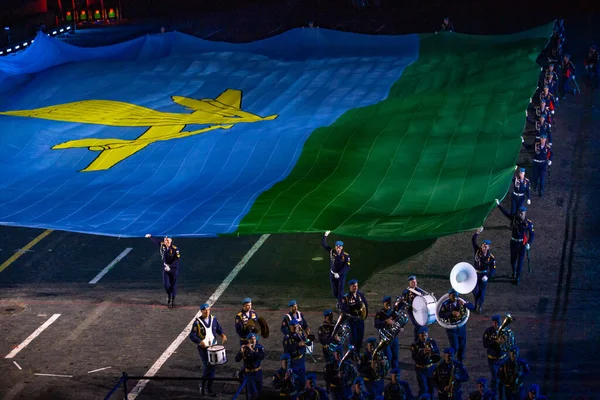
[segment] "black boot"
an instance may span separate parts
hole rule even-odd
[[[169,307],[172,301],[172,298],[170,294],[168,294],[167,302],[167,306]]]
[[[170,306],[171,308],[175,308],[175,298],[173,297],[171,297],[171,302]]]

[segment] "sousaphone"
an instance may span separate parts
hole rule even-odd
[[[450,281],[453,289],[457,291],[460,294],[467,294],[473,291],[477,283],[477,271],[472,265],[466,262],[460,262],[453,267],[450,274]],[[446,294],[437,301],[436,310],[437,322],[444,328],[449,329],[460,328],[466,323],[470,316],[470,311],[465,307],[463,307],[464,312],[461,314],[461,318],[457,321],[452,322],[448,320],[440,319],[439,314],[442,304],[449,299],[449,294]]]

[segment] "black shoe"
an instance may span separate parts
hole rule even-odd
[[[205,394],[205,390],[202,383],[201,382],[199,386],[200,388],[200,393],[203,397]]]
[[[172,298],[170,306],[170,308],[175,308],[175,303],[174,298]]]
[[[516,285],[519,285],[520,283],[520,277],[517,277],[516,280]]]
[[[168,295],[167,302],[167,306],[169,306],[171,304],[172,300],[171,295]]]

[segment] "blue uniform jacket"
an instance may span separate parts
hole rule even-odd
[[[306,337],[297,333],[291,333],[284,336],[283,341],[284,352],[291,356],[292,360],[300,359],[305,356],[306,350],[306,346],[300,346],[299,343],[302,342],[306,342]]]
[[[439,312],[439,318],[446,319],[452,321],[458,321],[461,317],[454,317],[452,314],[453,311],[460,311],[463,305],[457,298],[456,301],[453,302],[449,299],[443,302]],[[470,310],[474,310],[474,306],[470,303],[465,301],[464,307]]]
[[[431,338],[427,338],[426,343],[419,340],[411,345],[411,354],[414,361],[416,367],[422,368],[432,363],[431,356],[434,355],[439,355],[440,352],[437,344],[435,340]],[[431,348],[431,353],[425,353],[426,346]]]
[[[525,244],[533,244],[535,234],[533,224],[528,218],[522,221],[514,214],[510,213],[500,205],[497,206],[503,214],[511,221],[512,239],[517,241],[521,241]]]
[[[450,374],[454,363],[454,374],[456,378],[455,393],[461,390],[461,383],[469,380],[469,376],[463,364],[459,362],[455,361],[448,363],[442,360],[438,365],[434,371],[433,374],[434,381],[439,392],[445,393],[444,389],[449,383],[451,378]]]
[[[236,332],[240,338],[245,339],[249,332],[244,328],[245,325],[249,319],[256,321],[258,320],[258,316],[254,310],[250,310],[246,315],[242,311],[238,312],[235,318],[235,328]]]
[[[358,289],[355,296],[350,292],[346,293],[342,299],[341,308],[343,312],[355,317],[359,317],[359,311],[363,303],[367,310],[367,316],[368,314],[368,303],[363,293]]]
[[[490,278],[494,276],[496,271],[496,261],[494,256],[489,250],[485,255],[483,252],[477,242],[478,233],[475,233],[472,237],[472,244],[474,251],[474,266],[477,271],[478,278],[482,278],[484,276]]]
[[[281,326],[281,332],[285,335],[290,333],[289,324],[290,320],[292,319],[296,319],[299,323],[299,324],[305,332],[308,328],[308,324],[302,313],[298,311],[299,312],[293,313],[295,314],[289,313],[287,313],[283,318]]]
[[[525,178],[522,180],[517,176],[516,175],[513,181],[513,195],[516,196],[520,197],[521,195],[526,197],[526,199],[530,199],[530,189],[531,185],[529,179]]]
[[[265,357],[264,347],[257,343],[255,344],[254,351],[244,348],[245,351],[240,350],[235,357],[235,361],[239,362],[243,360],[244,369],[249,372],[259,369],[262,361]]]
[[[165,242],[160,241],[153,237],[150,237],[150,240],[155,244],[159,246],[160,253],[161,255],[161,259],[163,263],[168,265],[175,273],[178,268],[180,257],[180,252],[178,248],[172,244],[169,248],[163,243]]]
[[[330,259],[330,270],[341,275],[346,275],[350,268],[350,257],[348,253],[342,251],[339,255],[335,250],[327,244],[327,237],[323,235],[322,244],[323,248],[329,253]]]
[[[200,332],[201,330],[201,325],[205,327],[205,329],[212,329],[212,332],[215,337],[223,335],[223,330],[216,317],[209,315],[209,319],[208,323],[203,324],[204,321],[201,321],[201,318],[196,318],[193,324],[191,331],[189,335],[189,339],[198,345],[202,341]]]
[[[552,161],[553,153],[548,145],[542,147],[540,142],[537,142],[532,145],[527,144],[523,143],[523,147],[529,150],[534,150],[534,160],[533,158],[534,165],[539,164],[547,164],[547,161]]]

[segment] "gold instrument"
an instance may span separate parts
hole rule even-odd
[[[362,320],[366,320],[367,316],[367,309],[364,303],[363,304],[362,302],[361,307],[359,310],[359,316]]]
[[[332,331],[331,337],[332,339],[330,343],[326,346],[326,350],[332,355],[338,346],[344,346],[347,341],[348,341],[350,333],[350,328],[346,322],[348,315],[342,312],[339,316],[337,321]]]
[[[448,394],[448,398],[451,399],[454,397],[455,388],[456,382],[455,371],[455,367],[456,363],[452,360],[452,367],[448,386],[449,386]]]
[[[257,320],[250,319],[246,322],[244,326],[244,330],[248,333],[254,333],[258,336],[261,336],[265,338],[269,338],[269,329],[268,325],[266,321],[263,317],[258,317]]]
[[[425,348],[429,351],[427,351],[430,355],[430,361],[433,363],[438,363],[441,359],[441,357],[437,354],[435,354],[432,347],[430,343],[432,342],[428,338],[425,344]]]
[[[374,350],[371,362],[371,367],[374,371],[377,376],[382,379],[386,376],[389,371],[390,367],[390,362],[383,352],[382,349],[387,345],[387,341],[381,340],[380,342]]]
[[[355,355],[355,349],[353,345],[349,345],[347,351],[344,355],[340,360],[338,368],[342,383],[343,387],[350,387],[358,375],[358,371],[351,361],[347,361],[348,358]]]
[[[270,332],[269,327],[266,320],[262,317],[258,317],[258,322],[260,329],[260,335],[264,338],[268,338]]]
[[[502,323],[497,330],[495,334],[496,341],[500,344],[501,350],[505,352],[509,350],[513,346],[515,341],[514,336],[512,332],[506,330],[506,327],[513,322],[514,322],[514,318],[510,314],[506,314],[505,318]],[[500,337],[504,339],[503,341],[500,341]]]

